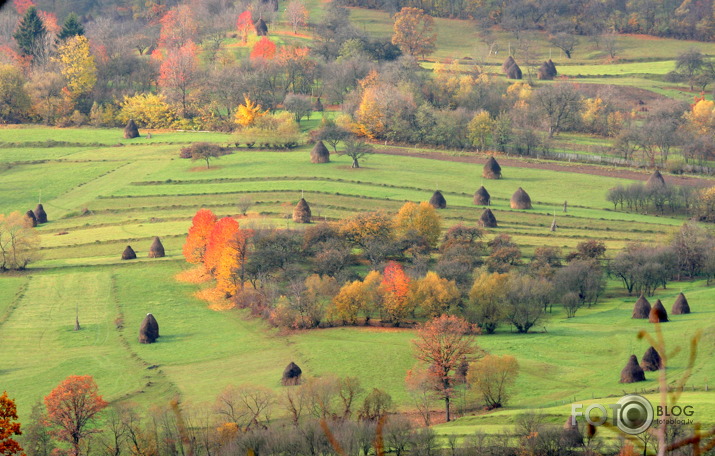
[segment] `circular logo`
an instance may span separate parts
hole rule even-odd
[[[616,403],[621,406],[616,414],[617,427],[625,433],[632,435],[640,434],[649,428],[653,422],[654,412],[652,405],[648,400],[641,396],[637,395],[626,395]]]

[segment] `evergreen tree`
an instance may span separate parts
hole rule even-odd
[[[66,19],[63,25],[63,27],[59,34],[58,33],[57,42],[59,43],[71,37],[85,34],[84,28],[78,19],[77,15],[75,13],[71,13]]]
[[[39,16],[35,7],[29,7],[13,35],[23,56],[30,56],[35,60],[44,56],[44,39],[47,32],[42,20]]]

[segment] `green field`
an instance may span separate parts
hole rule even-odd
[[[404,385],[405,372],[415,364],[410,343],[414,331],[371,328],[335,328],[283,334],[241,311],[215,311],[193,296],[200,286],[177,282],[173,276],[187,268],[180,251],[192,215],[203,206],[220,215],[237,215],[237,199],[248,194],[253,202],[243,226],[299,227],[285,218],[303,192],[316,218],[334,219],[377,208],[395,211],[406,201],[423,201],[440,187],[449,204],[441,213],[446,227],[459,222],[474,225],[482,210],[472,205],[472,193],[483,183],[489,191],[500,227],[488,233],[510,233],[528,256],[541,244],[571,248],[584,239],[603,239],[612,254],[627,242],[665,240],[682,222],[682,218],[614,212],[603,197],[607,188],[630,181],[587,174],[504,166],[502,181],[482,180],[481,165],[376,154],[355,171],[347,157],[332,157],[331,164],[310,165],[307,146],[287,153],[242,149],[216,160],[209,171],[198,162],[178,159],[179,144],[208,138],[226,145],[231,137],[218,134],[157,132],[150,141],[140,137],[124,147],[110,147],[121,140],[119,129],[50,129],[38,128],[0,129],[0,142],[21,144],[52,139],[73,144],[54,147],[0,146],[0,162],[11,164],[0,172],[3,195],[0,212],[34,208],[40,193],[51,222],[38,228],[42,241],[42,259],[22,274],[0,276],[0,341],[8,356],[0,367],[0,383],[18,402],[21,421],[33,405],[69,374],[93,374],[105,398],[113,402],[132,401],[143,407],[167,401],[177,395],[190,404],[209,404],[226,385],[259,384],[280,392],[280,375],[287,362],[296,361],[308,376],[358,375],[364,388],[380,387],[391,394],[402,411],[414,408]],[[640,357],[648,346],[635,335],[649,324],[629,319],[634,298],[626,296],[616,282],[610,282],[605,298],[592,309],[581,309],[574,319],[566,319],[559,308],[534,334],[517,335],[504,328],[494,336],[478,336],[478,344],[489,352],[514,354],[522,367],[513,398],[505,411],[463,418],[438,428],[438,433],[467,435],[477,428],[498,430],[526,409],[541,408],[556,421],[570,412],[569,402],[622,394],[633,389],[617,383],[621,366],[632,352]],[[708,361],[715,353],[715,290],[697,282],[672,284],[657,293],[668,309],[679,290],[686,293],[695,313],[678,317],[664,326],[668,346],[682,345],[698,328],[704,331],[696,368],[689,385],[697,390],[688,399],[702,405],[702,421],[712,422],[713,393],[703,392],[715,369]],[[156,345],[139,345],[137,338],[139,323],[148,311],[157,316],[163,336]],[[510,210],[507,200],[520,185],[532,196],[533,211]],[[168,254],[163,260],[145,258],[153,235],[161,236]],[[128,243],[138,252],[139,260],[123,263],[119,256]],[[686,362],[682,354],[671,363],[670,376],[682,374]],[[653,375],[636,390],[656,388]],[[548,230],[555,212],[559,227],[555,233]],[[77,310],[83,331],[72,331]],[[564,199],[569,201],[569,213],[560,212]]]

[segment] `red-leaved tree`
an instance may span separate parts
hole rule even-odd
[[[237,29],[240,34],[242,38],[242,42],[245,43],[247,42],[249,32],[254,26],[251,12],[250,10],[246,10],[238,16],[237,23]]]
[[[410,280],[399,263],[390,261],[385,268],[382,282],[380,286],[380,292],[382,296],[382,302],[383,318],[397,327],[406,318],[410,311],[410,304],[408,296]]]
[[[190,263],[198,264],[203,262],[210,235],[216,222],[216,217],[209,209],[200,209],[193,218],[191,227],[189,228],[187,238],[182,250],[186,260]]]
[[[190,90],[195,84],[198,78],[198,70],[197,47],[192,41],[188,41],[182,47],[175,49],[170,49],[167,56],[163,61],[160,67],[159,81],[159,86],[171,96],[175,100],[180,103],[182,116],[186,116],[187,110],[187,96]]]
[[[457,370],[467,356],[475,353],[476,349],[472,335],[473,327],[465,319],[452,315],[443,315],[427,322],[418,328],[418,339],[412,341],[415,347],[415,357],[427,364],[427,372],[433,380],[432,384],[435,392],[445,403],[446,421],[450,421],[450,400],[454,392],[454,386],[456,378]]]
[[[47,412],[47,420],[53,428],[52,432],[58,440],[66,442],[71,446],[69,453],[72,456],[80,456],[82,441],[90,434],[98,431],[90,428],[94,419],[108,404],[98,393],[98,388],[92,376],[70,376],[48,394],[44,399]]]
[[[19,443],[13,439],[13,436],[22,435],[20,422],[15,421],[18,419],[15,401],[7,396],[7,392],[4,392],[0,397],[0,456],[8,456],[22,453],[21,456],[24,456],[23,450]]]
[[[257,59],[272,60],[276,53],[276,46],[269,38],[264,36],[255,44],[250,54],[250,58],[254,60]]]
[[[228,295],[234,295],[239,288],[243,288],[244,282],[244,267],[247,255],[248,240],[253,232],[249,230],[242,230],[236,220],[230,217],[226,217],[221,219],[215,224],[208,241],[204,261],[206,270],[213,274],[217,282],[217,289]]]
[[[194,41],[197,38],[198,28],[195,18],[196,13],[187,5],[180,5],[166,12],[160,20],[161,28],[159,42],[159,46],[170,50],[180,48],[190,41]]]

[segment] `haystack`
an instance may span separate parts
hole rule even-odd
[[[497,161],[495,160],[493,156],[490,156],[484,166],[482,176],[487,179],[499,179],[502,177],[501,172],[501,168]]]
[[[553,74],[554,77],[558,75],[558,73],[556,67],[554,63],[550,58],[546,63],[549,67],[551,74]]]
[[[321,100],[321,97],[318,97],[313,105],[313,111],[318,112],[322,112],[324,111],[324,107]]]
[[[308,204],[304,198],[302,197],[294,209],[292,218],[295,223],[310,223],[312,215],[310,208]]]
[[[689,304],[686,298],[682,292],[681,292],[676,299],[671,311],[673,315],[689,314],[691,312],[690,309]]]
[[[527,194],[520,186],[510,199],[510,205],[512,209],[530,209],[532,208],[530,196]]]
[[[36,216],[32,210],[28,210],[26,214],[25,215],[27,226],[35,227],[38,225]]]
[[[633,310],[632,317],[634,319],[645,319],[649,318],[650,313],[651,309],[651,306],[648,300],[642,295],[641,295],[636,302]]]
[[[557,71],[555,65],[551,59],[547,61],[543,62],[543,64],[539,67],[537,77],[541,80],[553,80],[557,75]]]
[[[285,386],[291,386],[300,384],[300,380],[302,373],[301,368],[293,362],[290,362],[284,370],[281,383]]]
[[[651,188],[663,187],[666,186],[666,183],[663,176],[657,169],[651,175],[646,182],[646,187]]]
[[[139,133],[138,128],[134,120],[130,119],[124,129],[124,138],[127,139],[131,139],[136,138],[140,136]]]
[[[148,313],[143,321],[142,321],[139,332],[139,342],[143,344],[147,344],[154,343],[159,337],[159,327],[158,323],[155,318],[151,313]]]
[[[571,447],[578,446],[583,444],[583,437],[579,429],[578,424],[574,417],[569,416],[563,426],[563,432],[561,438],[561,442],[565,445]]]
[[[257,37],[258,36],[267,36],[268,34],[268,28],[266,22],[261,18],[259,18],[254,24],[255,29]]]
[[[328,163],[330,160],[330,155],[329,151],[322,141],[318,141],[313,148],[310,153],[311,163],[317,164],[324,163]]]
[[[503,63],[501,68],[503,73],[507,73],[509,68],[517,63],[515,61],[512,56],[508,56]]]
[[[636,355],[631,355],[628,362],[621,372],[620,383],[631,383],[638,382],[646,380],[645,375],[643,369],[639,366]]]
[[[159,236],[155,236],[153,241],[150,247],[148,257],[151,258],[160,258],[165,256],[165,251],[163,245],[160,240]]]
[[[136,254],[132,247],[128,245],[125,249],[122,254],[122,260],[126,260],[137,259]]]
[[[509,67],[506,73],[508,79],[510,79],[521,80],[523,76],[522,70],[520,68],[515,62],[511,67]]]
[[[649,315],[649,322],[653,323],[657,323],[668,322],[668,317],[667,312],[659,298],[651,309]]]
[[[662,368],[662,360],[658,352],[655,348],[651,346],[647,350],[644,354],[640,364],[644,371],[656,371]]]
[[[480,187],[474,194],[473,201],[475,205],[490,206],[490,195],[484,186],[480,186]]]
[[[437,209],[443,209],[447,207],[447,203],[446,200],[442,194],[439,190],[436,190],[430,199],[428,203]]]
[[[494,228],[498,227],[496,218],[490,208],[486,208],[483,212],[480,217],[480,223],[482,227],[487,228]]]
[[[34,214],[38,224],[46,223],[48,221],[47,216],[47,215],[42,204],[38,204],[34,211]]]

